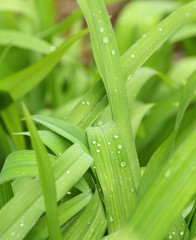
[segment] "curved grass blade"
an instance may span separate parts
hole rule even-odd
[[[34,151],[30,150],[21,150],[19,151],[15,151],[8,155],[7,159],[6,157],[5,163],[1,171],[0,176],[0,184],[12,180],[22,177],[34,177],[38,176],[38,170],[36,156]],[[48,155],[48,158],[52,164],[57,158],[56,157],[52,155]]]
[[[189,24],[189,25],[181,27],[171,38],[170,41],[171,44],[173,44],[177,42],[183,41],[184,40],[195,36],[196,34],[196,25],[194,24]]]
[[[19,0],[1,0],[0,5],[0,11],[9,11],[18,13],[23,14],[24,14],[31,18],[32,20],[37,21],[37,17],[32,3],[31,5],[30,2]]]
[[[152,38],[151,33],[144,35],[143,39],[138,40],[136,44],[133,45],[130,49],[125,52],[121,58],[121,62],[123,70],[123,72],[128,79],[130,79],[130,77],[140,66],[144,64],[147,59],[166,41],[187,18],[186,13],[190,12],[190,16],[195,13],[195,9],[196,1],[193,1],[178,9],[151,30],[154,33]],[[76,125],[83,124],[85,125],[85,117],[88,113],[88,121],[92,123],[96,120],[100,113],[104,109],[108,102],[105,102],[100,108],[98,112],[96,107],[95,112],[91,109],[82,108],[82,100],[73,110],[68,117],[68,121],[72,122]],[[98,107],[102,102],[103,97],[104,99],[105,93],[104,87],[101,80],[93,87],[88,92],[85,97],[86,98],[92,99],[88,96],[97,95],[98,90],[100,94],[95,102]],[[169,30],[168,32],[165,31],[163,35],[161,30],[162,22],[165,27],[167,26]],[[134,51],[138,53],[137,57],[137,61],[135,61],[135,55],[133,55]],[[80,115],[83,109],[87,112],[85,115]],[[148,51],[145,50],[148,49]]]
[[[43,40],[38,38],[33,35],[30,35],[26,33],[13,30],[0,29],[0,45],[5,45],[5,46],[9,44],[12,46],[14,46],[25,49],[35,51],[42,54],[48,54],[50,53],[53,46],[49,43]]]
[[[129,216],[131,211],[135,206],[135,186],[131,174],[131,169],[129,161],[127,160],[126,153],[123,142],[118,129],[114,123],[111,122],[99,128],[89,128],[87,132],[88,136],[91,153],[95,160],[94,165],[95,171],[99,180],[100,186],[103,192],[107,218],[108,226],[109,234],[120,229],[124,226]]]
[[[61,45],[52,53],[47,56],[37,63],[11,76],[1,80],[0,83],[0,89],[9,92],[10,94],[13,98],[15,100],[23,96],[31,90],[42,81],[58,62],[63,55],[66,51],[74,42],[82,37],[87,34],[87,30],[84,30],[72,36],[68,39]]]
[[[89,203],[92,198],[92,194],[91,191],[87,191],[87,192],[82,193],[75,197],[70,200],[67,201],[58,206],[58,217],[60,226],[64,225],[69,220],[80,211]],[[44,214],[44,216],[39,219],[39,220],[29,233],[27,235],[25,238],[27,240],[39,240],[46,239],[48,236],[47,224],[46,220],[46,216]]]
[[[24,237],[34,225],[40,217],[45,211],[44,203],[41,189],[39,176],[38,178],[28,184],[28,188],[23,189],[16,194],[0,211],[0,216],[1,220],[0,225],[0,239],[3,240],[11,239],[18,240],[22,240]],[[54,172],[55,182],[56,180],[57,200],[59,201],[76,183],[83,175],[87,170],[93,161],[91,157],[85,153],[79,145],[80,144],[74,144],[54,162],[53,166]]]
[[[59,156],[66,150],[71,146],[71,143],[64,138],[57,134],[53,132],[45,130],[41,130],[39,131],[38,132],[40,137],[43,143],[57,156]],[[21,133],[16,133],[17,135],[20,134],[28,136],[30,136],[29,132],[23,132]]]
[[[77,127],[65,121],[49,117],[45,116],[38,115],[34,115],[33,117],[32,115],[32,119],[38,123],[39,123],[45,126],[51,130],[62,136],[67,139],[74,143],[78,142],[79,143],[85,148],[88,148],[88,146],[86,134],[84,131]]]
[[[99,240],[104,234],[106,230],[106,224],[105,215],[102,203],[97,192],[98,191],[96,191],[89,205],[74,219],[73,220],[70,225],[69,223],[63,227],[63,239],[66,240]]]
[[[114,121],[118,127],[124,142],[131,168],[131,172],[136,185],[138,186],[140,178],[140,174],[139,163],[133,138],[127,95],[125,82],[120,62],[120,57],[115,37],[105,5],[103,0],[96,0],[92,1],[82,0],[77,0],[83,12],[88,25],[90,30],[91,42],[95,60],[100,74],[103,80],[106,90],[108,98],[110,105],[112,116]]]
[[[56,195],[56,190],[54,176],[53,169],[49,160],[47,151],[44,146],[37,132],[37,130],[35,126],[25,105],[23,103],[23,109],[26,119],[27,126],[30,132],[32,145],[36,156],[39,175],[41,185],[44,199],[48,229],[49,235],[51,239],[52,240],[60,240],[63,238],[62,237],[59,224],[56,200],[57,202]]]

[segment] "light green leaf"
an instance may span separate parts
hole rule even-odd
[[[123,141],[118,129],[114,123],[111,122],[99,128],[89,128],[87,132],[88,136],[91,153],[95,160],[94,164],[94,169],[99,180],[99,182],[103,192],[107,218],[108,226],[109,234],[120,229],[124,226],[129,216],[131,211],[135,205],[135,186],[130,173],[131,167],[126,155],[126,151],[124,146]]]
[[[55,46],[53,46],[47,42],[32,35],[22,32],[11,30],[1,29],[0,32],[0,45],[8,45],[15,46],[21,48],[38,52],[44,54],[49,54],[54,47]]]
[[[78,142],[79,143],[85,147],[83,148],[87,148],[88,147],[86,134],[84,131],[77,127],[65,121],[49,117],[45,116],[37,115],[35,115],[31,118],[35,121],[45,126],[51,130],[62,136],[67,139],[74,143]]]
[[[104,209],[101,201],[97,192],[98,191],[96,191],[89,205],[74,219],[63,228],[63,239],[66,240],[99,240],[104,234],[106,230],[106,223]]]
[[[14,100],[19,98],[23,96],[31,90],[45,78],[48,74],[54,67],[66,51],[75,41],[79,39],[83,36],[87,34],[87,30],[83,30],[68,39],[59,47],[55,51],[44,58],[40,61],[29,67],[15,74],[0,81],[0,89],[9,92],[11,96],[12,96]]]
[[[49,235],[51,239],[52,240],[61,240],[62,238],[58,218],[57,208],[56,189],[53,170],[50,160],[49,160],[47,151],[42,142],[40,138],[34,123],[30,116],[30,115],[25,105],[23,103],[23,109],[26,119],[26,123],[30,133],[32,145],[36,156],[39,175],[44,201],[46,212],[47,224]],[[47,177],[50,176],[49,178]]]
[[[34,151],[30,150],[21,150],[19,151],[15,151],[8,155],[6,159],[0,174],[0,184],[4,183],[4,182],[16,179],[20,177],[25,177],[23,176],[30,177],[34,177],[38,176],[38,170],[36,156]],[[48,155],[48,159],[49,158],[51,163],[55,161],[57,159],[56,157],[52,155]]]
[[[1,229],[0,236],[1,240],[13,239],[16,240],[22,240],[24,237],[35,224],[39,218],[45,211],[44,203],[41,189],[39,177],[28,185],[28,188],[23,189],[14,196],[0,211],[0,219],[1,217],[0,228]],[[54,171],[54,175],[56,183],[57,195],[57,200],[59,201],[83,175],[87,170],[92,163],[92,158],[84,152],[78,144],[74,144],[73,146],[68,149],[65,153],[61,155],[53,165]]]
[[[89,203],[92,198],[92,193],[89,191],[82,193],[75,197],[59,205],[57,211],[58,209],[58,217],[60,226],[64,225],[64,224],[80,211]],[[48,236],[47,224],[46,220],[46,216],[44,214],[44,216],[39,219],[39,220],[29,233],[27,235],[25,238],[27,240],[39,240],[46,239]]]

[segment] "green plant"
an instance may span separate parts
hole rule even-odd
[[[196,0],[186,3],[163,1],[156,3],[134,1],[127,5],[118,18],[114,32],[103,0],[77,0],[86,20],[89,30],[82,30],[82,14],[80,10],[76,10],[61,23],[55,24],[54,1],[22,0],[8,1],[0,1],[0,9],[5,26],[0,22],[0,41],[2,52],[0,56],[0,97],[1,101],[0,152],[1,169],[0,178],[0,239],[23,239],[27,240],[40,239],[72,239],[76,240],[105,239],[140,240],[175,239],[192,240],[196,238],[195,209],[196,153],[195,142],[196,138],[195,105],[196,73],[195,40]],[[80,58],[83,47],[82,38],[89,33],[96,66],[90,61],[87,67],[75,59]],[[65,41],[62,33],[69,29],[71,35]],[[183,55],[176,61],[171,58],[178,53]],[[181,50],[175,50],[174,46],[180,46]],[[33,115],[30,117],[27,107]],[[23,122],[27,123],[27,132]],[[30,143],[28,137],[31,137],[32,149]],[[38,124],[39,132],[34,126]]]

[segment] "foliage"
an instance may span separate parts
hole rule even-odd
[[[196,50],[195,46],[196,26],[196,1],[135,1],[127,2],[112,25],[105,5],[121,0],[77,0],[80,8],[74,11],[61,22],[56,22],[55,1],[51,0],[6,0],[1,0],[0,8],[0,128],[0,240],[42,240],[46,239],[93,240],[107,239],[129,240],[155,240],[159,239],[196,240],[195,184],[196,180],[196,97]],[[89,28],[84,28],[83,15]]]

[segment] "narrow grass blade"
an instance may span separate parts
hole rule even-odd
[[[31,150],[21,150],[19,151],[15,151],[8,155],[8,156],[5,161],[5,163],[1,171],[0,176],[0,184],[1,184],[8,181],[16,179],[20,177],[34,177],[38,176],[38,169],[36,157],[35,152]],[[57,159],[56,157],[52,155],[48,155],[47,157],[50,161],[52,163]]]
[[[49,117],[45,116],[37,115],[33,116],[32,115],[32,119],[37,122],[45,126],[51,130],[62,136],[67,139],[74,143],[78,142],[86,148],[88,147],[87,139],[86,134],[84,131],[77,127],[65,121]]]
[[[184,40],[195,36],[196,34],[196,25],[194,24],[189,24],[186,26],[184,26],[179,29],[171,38],[170,40],[171,44],[173,44],[177,42],[183,41]]]
[[[178,9],[169,16],[158,25],[153,28],[150,32],[154,32],[152,37],[150,33],[139,40],[130,49],[125,52],[121,58],[122,68],[123,68],[123,72],[127,79],[130,79],[130,77],[140,66],[144,64],[147,59],[167,40],[186,19],[186,13],[190,12],[190,16],[195,13],[195,8],[196,2],[192,0],[192,2]],[[79,123],[85,124],[85,117],[88,113],[88,119],[91,119],[91,123],[99,116],[100,112],[104,109],[107,104],[107,102],[101,106],[100,105],[99,111],[95,112],[91,110],[81,106],[82,100],[73,110],[68,117],[68,121],[72,122],[76,125],[81,124]],[[86,95],[85,97],[88,99],[90,95],[94,95],[98,97],[96,101],[97,106],[102,103],[102,99],[104,98],[105,94],[104,87],[100,80]],[[165,31],[163,35],[159,28],[162,28],[162,23],[169,28],[168,32]],[[132,55],[136,52],[140,53],[140,55],[137,55],[137,61],[135,61],[135,55]],[[84,115],[80,114],[83,109],[87,112]],[[99,91],[101,95],[97,96],[97,91]],[[145,50],[148,49],[148,51]]]
[[[140,178],[140,172],[138,159],[133,138],[129,109],[125,82],[120,62],[120,57],[115,37],[109,17],[103,1],[104,0],[95,0],[90,2],[86,0],[77,0],[83,12],[88,25],[90,30],[91,42],[95,60],[100,74],[103,80],[105,86],[111,109],[112,116],[114,120],[118,127],[123,139],[127,153],[127,156],[130,162],[131,166],[131,172],[133,176],[136,186],[138,186]]]
[[[23,131],[23,127],[20,119],[21,117],[17,106],[16,103],[12,103],[1,111],[1,115],[4,123],[14,143],[14,145],[16,148],[17,149],[25,149],[26,145],[25,141],[24,136],[17,136],[12,133],[16,132],[20,132]]]
[[[106,224],[105,215],[102,203],[97,192],[98,191],[96,191],[90,203],[81,213],[77,218],[72,221],[70,225],[69,224],[65,225],[63,233],[63,239],[66,240],[99,240],[104,234],[106,230]]]
[[[64,138],[57,134],[53,132],[45,130],[41,130],[39,131],[38,132],[40,137],[42,141],[56,156],[60,156],[64,151],[68,149],[71,145],[70,141],[68,141]],[[20,134],[28,136],[30,136],[29,132],[23,132],[21,133],[17,133],[17,135]]]
[[[1,80],[0,85],[0,89],[4,90],[10,93],[14,100],[19,98],[23,96],[31,90],[43,80],[54,67],[66,51],[74,42],[82,37],[87,34],[87,33],[86,29],[76,34],[68,39],[59,47],[52,53],[47,56],[37,63],[7,78]]]
[[[92,193],[89,191],[87,192],[82,193],[75,197],[58,206],[58,217],[60,226],[64,225],[67,222],[75,215],[80,211],[89,203],[92,198]],[[45,214],[36,224],[32,229],[27,235],[25,238],[27,240],[39,240],[46,239],[48,236],[48,234],[46,217]]]
[[[56,192],[54,176],[53,170],[49,159],[47,151],[44,146],[37,132],[37,130],[35,126],[25,105],[23,105],[23,110],[26,118],[26,122],[30,133],[31,135],[31,139],[32,145],[35,151],[37,162],[40,180],[41,185],[44,199],[48,227],[49,235],[51,239],[52,240],[60,240],[63,238],[62,237],[59,225],[56,200],[57,202],[56,196]],[[47,177],[50,176],[49,178]]]
[[[24,49],[35,51],[42,54],[48,54],[50,53],[53,46],[47,42],[34,36],[35,35],[30,35],[26,33],[12,30],[0,29],[0,45],[9,45],[18,47]]]
[[[0,239],[3,240],[11,239],[18,240],[22,240],[24,237],[35,224],[45,210],[41,187],[39,177],[33,181],[29,183],[27,187],[16,194],[0,211],[0,216],[1,220],[0,225],[1,232],[0,233]],[[53,166],[54,170],[54,175],[56,183],[57,197],[58,202],[77,182],[83,175],[87,170],[93,161],[91,157],[85,153],[79,145],[80,144],[75,144],[72,146],[54,162]]]
[[[96,173],[99,180],[100,185],[103,192],[107,218],[108,226],[109,234],[120,229],[124,226],[129,216],[131,211],[135,206],[135,186],[132,179],[131,173],[131,169],[129,161],[128,161],[124,145],[118,129],[114,123],[111,122],[99,128],[89,128],[87,132],[88,136],[91,153],[95,160],[95,164],[94,169]]]
[[[12,187],[10,182],[7,182],[0,185],[0,209],[10,201],[10,200],[13,196],[13,192]]]
[[[44,38],[49,37],[55,34],[59,34],[64,32],[70,28],[76,21],[82,17],[82,13],[81,10],[78,9],[75,11],[61,22],[56,24],[49,28],[39,33],[38,34],[39,37]]]
[[[9,11],[17,13],[24,14],[31,18],[32,20],[37,21],[37,17],[32,3],[31,5],[29,1],[27,2],[25,2],[21,0],[8,0],[10,1],[5,0],[1,0],[0,5],[0,11]]]

